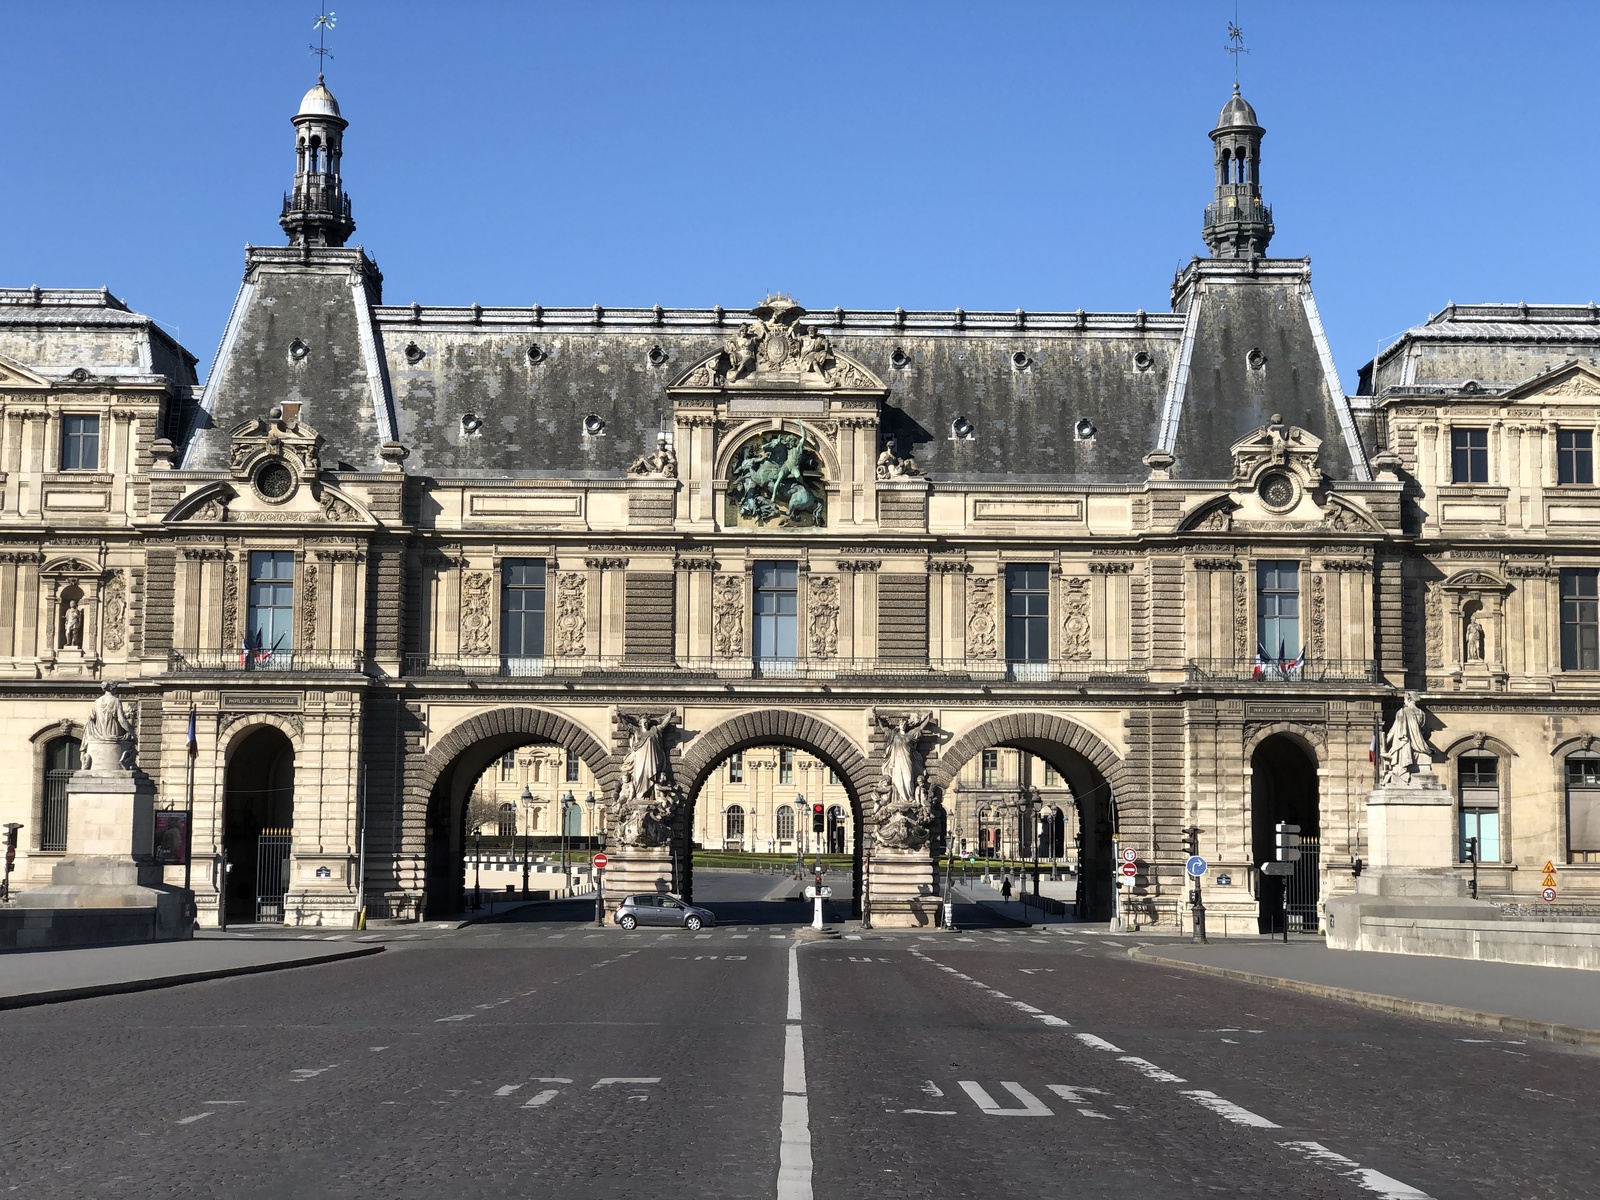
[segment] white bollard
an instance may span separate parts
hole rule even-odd
[[[814,900],[814,915],[812,925],[813,930],[821,930],[824,928],[823,917],[823,899],[819,891]]]

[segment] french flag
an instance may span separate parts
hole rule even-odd
[[[1286,677],[1292,677],[1302,669],[1306,660],[1306,647],[1304,643],[1297,656],[1283,665]]]
[[[187,748],[188,756],[192,759],[197,758],[198,752],[196,721],[196,709],[192,703],[188,718],[187,737]]]
[[[1263,647],[1259,641],[1251,678],[1257,682],[1264,678],[1268,660]]]
[[[1369,763],[1376,764],[1378,753],[1378,735],[1375,729],[1369,748]]]

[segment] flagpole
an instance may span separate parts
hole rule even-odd
[[[191,888],[194,802],[194,780],[196,752],[195,707],[192,702],[189,716],[188,735],[186,750],[187,765],[186,772],[186,799],[184,887],[187,891]]]

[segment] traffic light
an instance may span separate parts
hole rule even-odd
[[[1199,828],[1191,826],[1184,830],[1185,842],[1185,853],[1189,856],[1195,856],[1199,854]]]
[[[825,832],[825,826],[824,807],[822,803],[813,804],[812,815],[812,831],[819,834]]]
[[[1300,843],[1300,825],[1280,822],[1275,826],[1276,844],[1276,859],[1281,862],[1296,862],[1301,858]]]

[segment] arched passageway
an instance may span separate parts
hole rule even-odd
[[[282,923],[289,880],[294,800],[294,748],[289,738],[275,726],[259,726],[245,733],[233,746],[226,765],[223,805],[223,847],[226,865],[224,895],[226,918],[229,923]]]
[[[1276,858],[1276,827],[1279,822],[1299,825],[1303,851],[1292,875],[1276,880],[1258,878],[1259,926],[1261,933],[1283,932],[1286,914],[1290,930],[1314,932],[1318,929],[1320,823],[1317,763],[1311,748],[1297,736],[1277,732],[1260,741],[1251,757],[1252,852],[1255,863],[1269,862]]]

